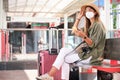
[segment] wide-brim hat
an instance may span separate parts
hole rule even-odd
[[[83,5],[81,8],[81,10],[85,11],[86,7],[92,7],[97,13],[99,17],[100,15],[99,8],[94,4],[90,3],[90,4]]]

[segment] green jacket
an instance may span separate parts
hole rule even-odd
[[[82,60],[89,58],[91,55],[92,57],[92,58],[90,62],[90,64],[95,65],[100,65],[101,64],[101,60],[100,60],[97,58],[103,57],[103,53],[105,45],[106,34],[103,24],[100,22],[94,22],[88,30],[88,35],[90,36],[88,36],[92,41],[93,42],[91,46],[88,46],[92,48],[92,49],[89,54],[85,54],[83,57],[83,54],[79,53],[79,54],[80,59],[84,59]]]

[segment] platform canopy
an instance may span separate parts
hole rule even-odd
[[[5,9],[7,12],[7,16],[19,16],[34,17],[60,17],[64,16],[64,14],[70,15],[74,13],[79,10],[82,5],[87,3],[95,1],[96,0],[3,0]]]

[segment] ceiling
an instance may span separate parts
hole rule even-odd
[[[65,14],[70,15],[74,13],[80,9],[80,5],[81,6],[84,4],[95,1],[96,0],[3,0],[4,4],[4,9],[6,10],[7,14],[7,16],[20,16],[24,17],[22,16],[29,17],[63,17],[64,15]]]

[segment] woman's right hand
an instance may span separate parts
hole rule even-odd
[[[78,31],[77,27],[81,18],[84,16],[84,12],[82,10],[78,15],[77,19],[74,24],[72,28],[72,34],[76,33],[76,31]]]
[[[84,16],[84,12],[82,11],[81,10],[78,14],[77,19],[79,19],[79,20]]]

